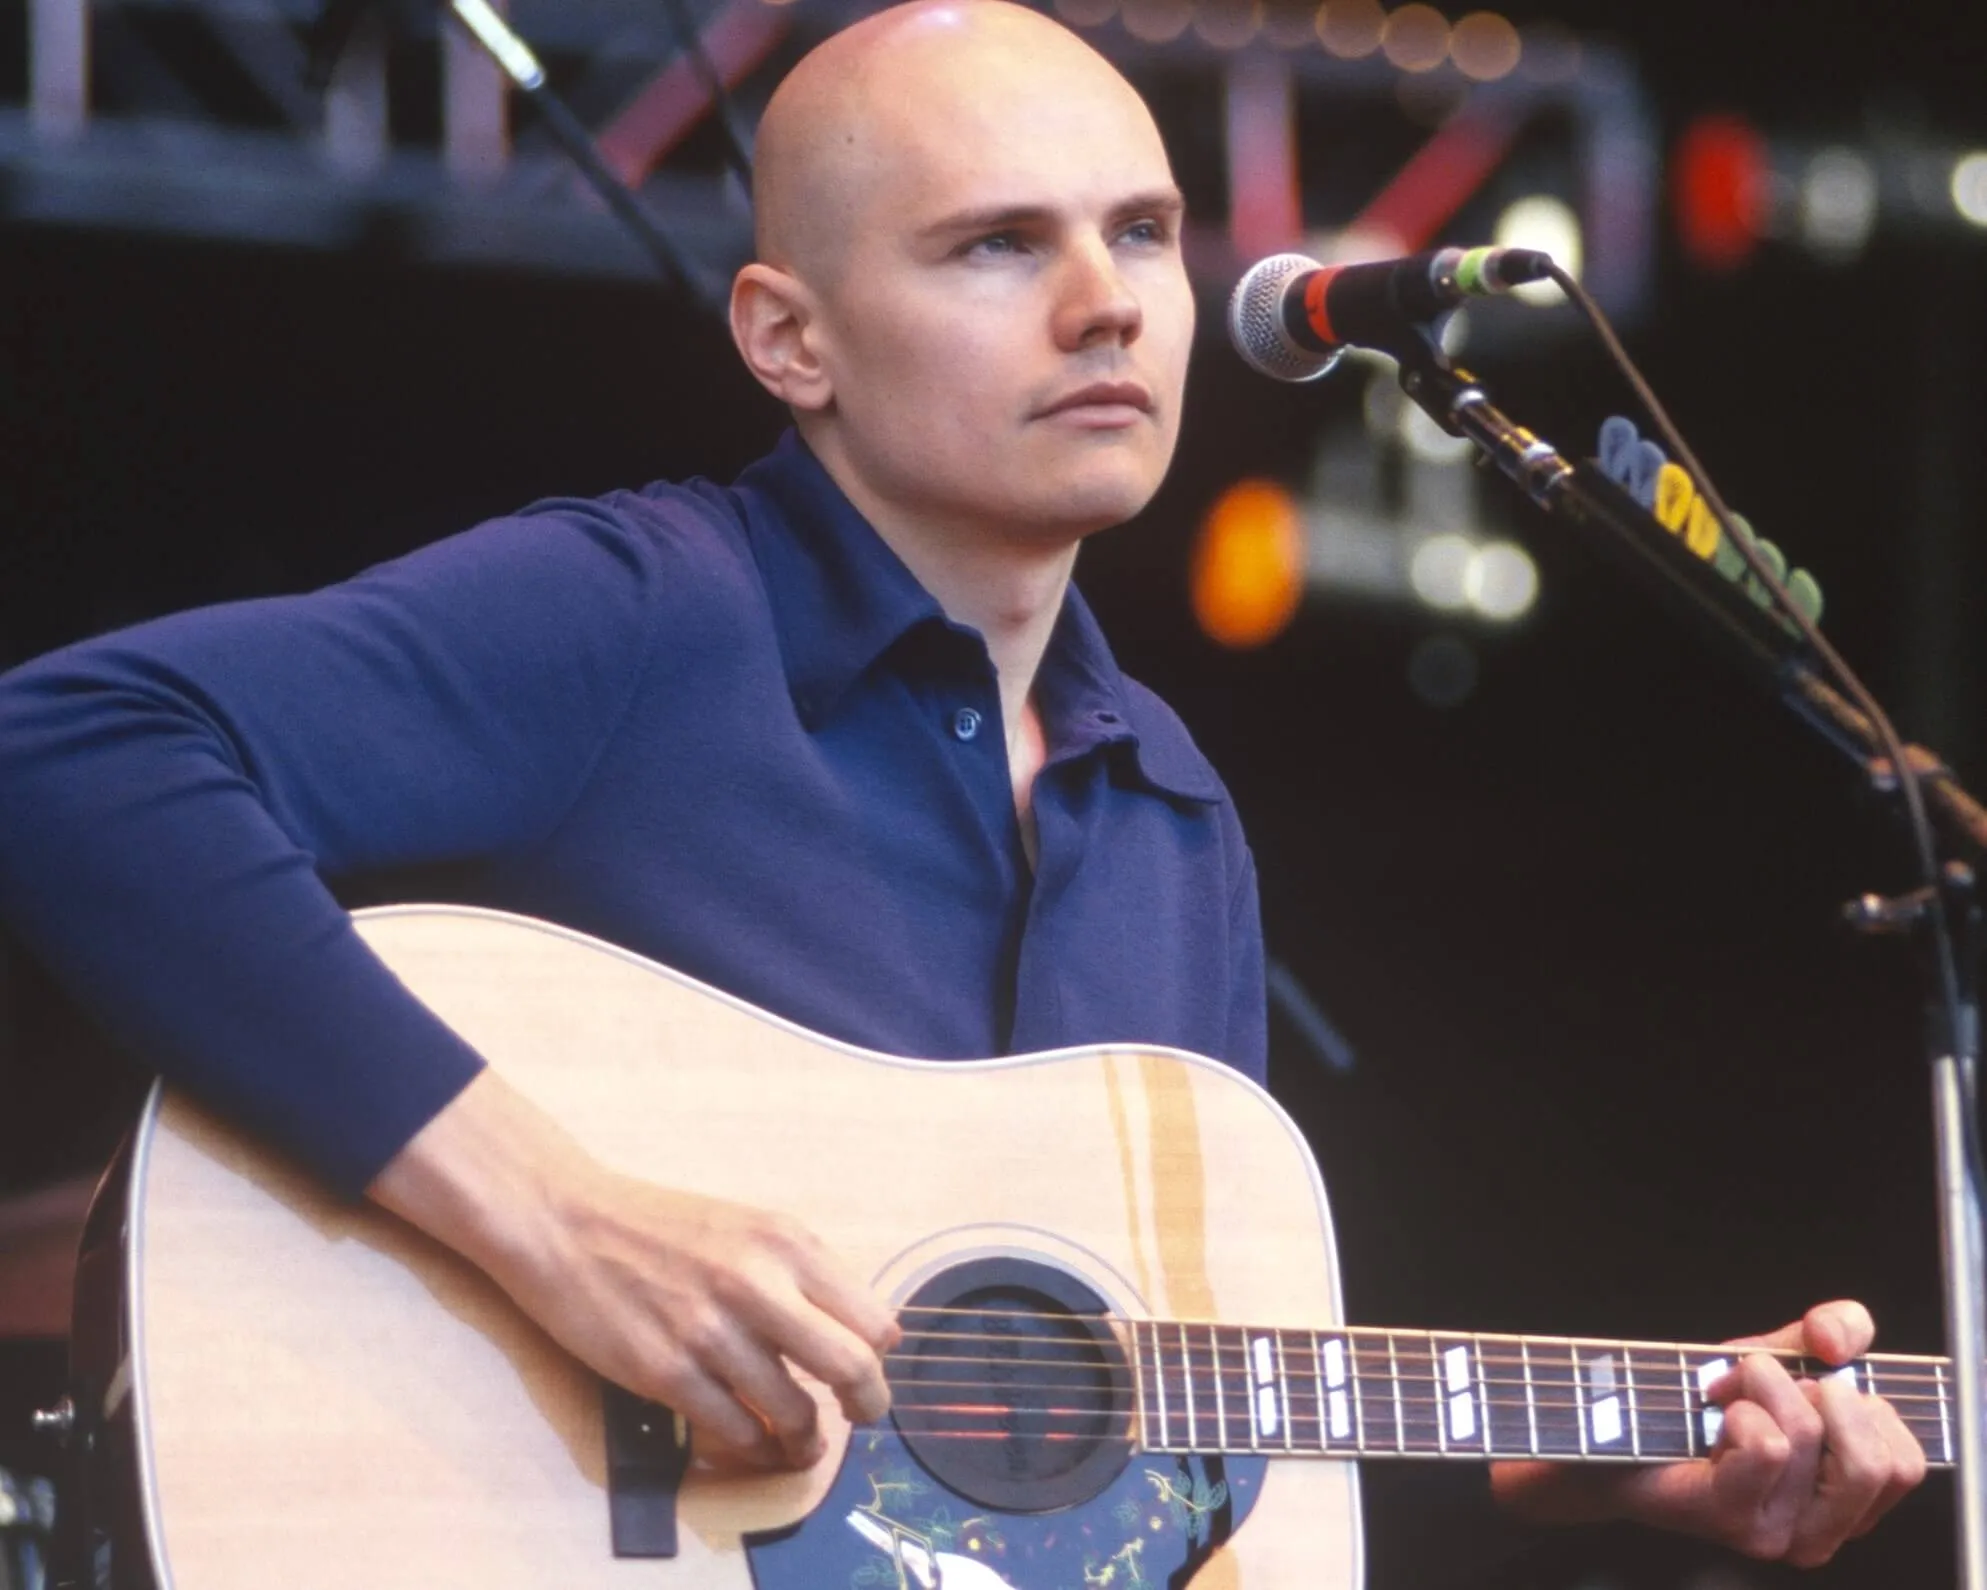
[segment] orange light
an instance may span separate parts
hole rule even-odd
[[[1230,487],[1210,508],[1195,546],[1191,569],[1191,600],[1196,619],[1206,634],[1218,643],[1238,650],[1261,646],[1283,631],[1296,611],[1303,589],[1304,546],[1298,507],[1286,490],[1267,480],[1244,480]]]
[[[1262,11],[1258,0],[1204,0],[1195,10],[1194,29],[1204,41],[1218,48],[1231,49],[1246,45],[1254,38],[1262,23]]]
[[[1389,61],[1404,72],[1431,72],[1448,60],[1451,30],[1441,11],[1417,1],[1394,11],[1387,16],[1382,35],[1382,47]]]
[[[1126,0],[1120,15],[1123,25],[1136,38],[1147,43],[1167,43],[1184,33],[1192,20],[1193,9],[1192,0]]]
[[[1455,25],[1450,42],[1451,57],[1462,74],[1476,81],[1489,82],[1503,78],[1516,69],[1522,57],[1522,43],[1517,29],[1504,16],[1481,10],[1464,17]]]
[[[1380,49],[1385,16],[1378,0],[1326,0],[1318,11],[1315,26],[1320,41],[1331,54],[1346,59],[1362,59]]]

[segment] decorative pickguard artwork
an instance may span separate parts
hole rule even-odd
[[[991,1510],[960,1497],[934,1479],[891,1425],[857,1427],[835,1484],[812,1514],[793,1528],[749,1541],[746,1550],[756,1590],[1090,1590],[1182,1590],[1211,1553],[1241,1525],[1260,1493],[1266,1458],[1132,1454],[1124,1471],[1104,1489],[1076,1506],[1037,1514]]]

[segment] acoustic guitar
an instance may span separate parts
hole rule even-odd
[[[329,1198],[299,1172],[170,1089],[158,1090],[94,1210],[78,1288],[76,1449],[88,1454],[78,1503],[98,1581],[147,1590],[435,1590],[992,1590],[1351,1590],[1363,1577],[1357,1475],[1356,1457],[1680,1461],[1710,1450],[1721,1415],[1701,1394],[1732,1357],[1720,1347],[1346,1327],[1324,1187],[1299,1131],[1263,1091],[1219,1063],[1179,1052],[1107,1047],[977,1062],[899,1060],[831,1042],[609,945],[522,918],[452,907],[363,912],[359,931],[412,990],[602,1160],[638,1177],[791,1212],[901,1310],[889,1417],[852,1430],[822,1393],[830,1450],[810,1472],[750,1476],[705,1465],[671,1412],[601,1385],[468,1264],[382,1212]],[[1837,1371],[1892,1399],[1936,1463],[1952,1460],[1946,1362],[1886,1354]]]

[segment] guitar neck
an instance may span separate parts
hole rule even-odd
[[[1142,1444],[1146,1450],[1352,1457],[1528,1458],[1641,1462],[1679,1461],[1707,1455],[1717,1442],[1723,1412],[1703,1394],[1746,1350],[1717,1346],[1356,1328],[1320,1331],[1139,1320],[1128,1329]],[[1839,1368],[1776,1352],[1797,1377],[1842,1379],[1890,1401],[1936,1467],[1952,1465],[1954,1426],[1949,1359],[1874,1354]]]

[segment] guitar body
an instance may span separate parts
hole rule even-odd
[[[1355,1465],[1272,1456],[1188,1457],[1078,1442],[1026,1475],[1014,1442],[979,1441],[965,1471],[931,1465],[891,1422],[853,1430],[834,1418],[829,1454],[805,1475],[736,1477],[692,1465],[676,1501],[677,1553],[669,1558],[615,1558],[610,1548],[601,1387],[477,1272],[389,1215],[330,1199],[301,1174],[173,1092],[158,1092],[93,1221],[100,1247],[85,1257],[76,1333],[86,1426],[118,1471],[95,1482],[94,1512],[136,1527],[118,1549],[116,1583],[183,1590],[349,1590],[349,1586],[701,1590],[1078,1590],[1082,1589],[1351,1590],[1362,1578]],[[393,908],[360,916],[362,934],[417,994],[602,1160],[645,1179],[791,1212],[896,1304],[965,1304],[982,1292],[1100,1300],[1111,1316],[1320,1327],[1342,1319],[1328,1208],[1315,1166],[1294,1126],[1261,1091],[1220,1064],[1179,1053],[1107,1048],[966,1064],[894,1060],[827,1041],[597,941],[515,917],[452,908]]]

